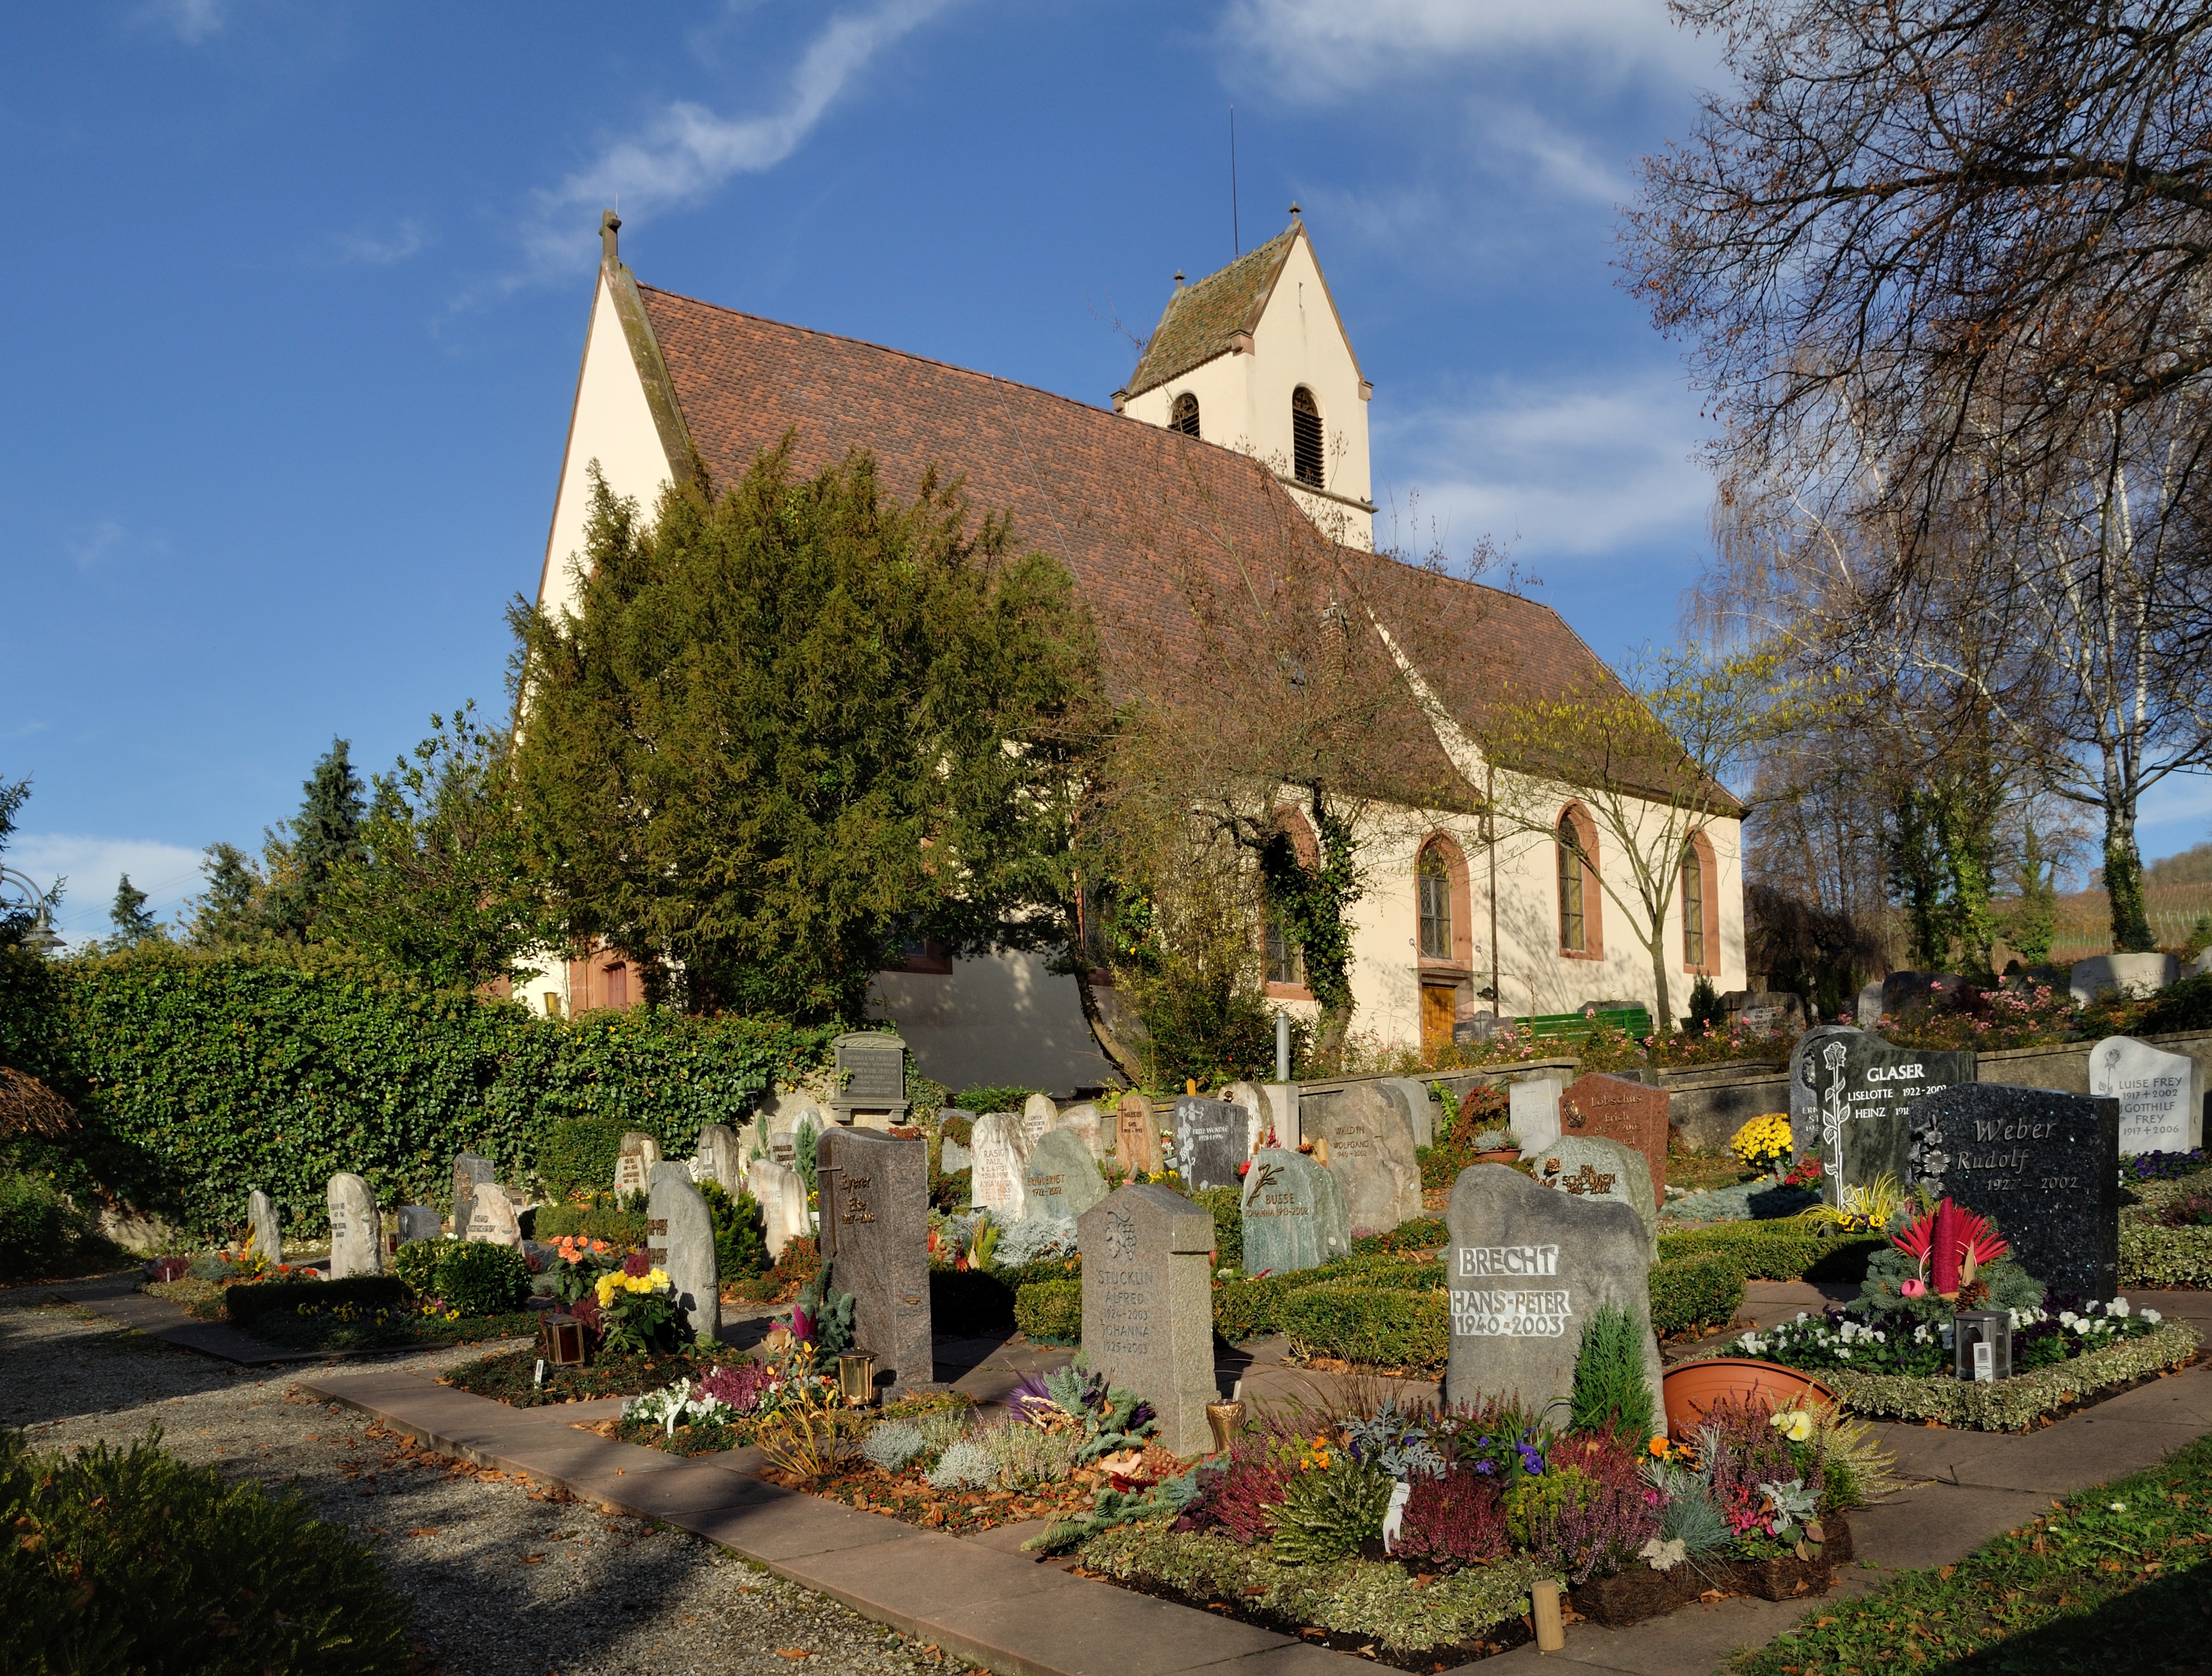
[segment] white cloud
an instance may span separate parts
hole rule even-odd
[[[136,533],[118,520],[103,518],[65,533],[62,543],[77,570],[94,577],[110,572],[132,558],[157,557],[168,552],[167,543],[161,537]]]
[[[195,45],[222,31],[228,9],[227,0],[147,0],[136,15],[141,21],[167,30],[188,45]]]
[[[729,118],[690,100],[671,103],[637,135],[610,144],[596,160],[553,188],[537,191],[522,240],[534,275],[545,277],[586,265],[595,252],[595,218],[601,209],[617,206],[626,224],[699,201],[737,174],[764,172],[785,160],[802,143],[836,99],[874,57],[943,9],[948,0],[887,0],[872,9],[836,16],[815,37],[793,70],[781,105],[763,114]]]
[[[407,259],[424,247],[425,235],[421,224],[413,219],[404,219],[386,236],[362,231],[330,236],[329,249],[339,262],[387,266]]]
[[[1376,428],[1376,455],[1389,469],[1377,498],[1402,506],[1415,495],[1423,531],[1436,519],[1449,550],[1462,550],[1484,534],[1511,544],[1516,556],[1529,560],[1605,554],[1641,540],[1696,531],[1699,537],[1711,495],[1710,479],[1692,456],[1702,434],[1695,401],[1679,378],[1653,376],[1611,386],[1534,386],[1501,381],[1465,408],[1418,412]]]
[[[127,873],[135,887],[148,893],[148,908],[164,920],[175,920],[185,898],[202,890],[201,852],[161,841],[74,834],[18,831],[10,836],[3,859],[9,870],[28,875],[43,889],[64,876],[69,882],[56,921],[57,929],[73,944],[110,932],[109,912],[119,877]]]

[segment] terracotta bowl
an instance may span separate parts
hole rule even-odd
[[[1502,1163],[1510,1165],[1518,1162],[1521,1155],[1517,1151],[1508,1149],[1480,1152],[1474,1155],[1474,1163]]]
[[[1722,1398],[1760,1399],[1771,1408],[1789,1406],[1808,1393],[1833,1405],[1838,1401],[1834,1394],[1811,1375],[1776,1363],[1744,1358],[1715,1357],[1681,1363],[1667,1370],[1662,1377],[1662,1394],[1668,1430],[1679,1439],[1694,1433],[1707,1407]]]

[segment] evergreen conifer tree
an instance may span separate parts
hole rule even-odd
[[[155,915],[146,908],[148,894],[133,887],[126,872],[119,877],[118,890],[111,910],[111,921],[115,929],[114,946],[131,947],[162,935]]]
[[[289,940],[305,942],[315,933],[335,872],[362,856],[362,829],[366,810],[363,787],[349,759],[349,741],[334,738],[332,748],[317,764],[313,776],[303,785],[306,797],[299,814],[287,826],[284,837],[272,837],[268,853],[272,875],[269,920],[272,930]]]
[[[195,946],[205,949],[235,947],[259,941],[264,934],[261,898],[264,883],[249,859],[236,845],[220,841],[205,847],[202,866],[207,890],[190,901],[189,938]]]

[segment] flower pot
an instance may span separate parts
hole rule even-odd
[[[1517,1163],[1521,1156],[1519,1151],[1510,1149],[1480,1152],[1474,1155],[1474,1162],[1481,1163],[1499,1163],[1510,1165]]]
[[[1763,1399],[1770,1407],[1789,1406],[1808,1393],[1834,1405],[1838,1400],[1833,1393],[1809,1375],[1772,1363],[1744,1358],[1717,1357],[1680,1363],[1665,1372],[1662,1380],[1662,1395],[1669,1433],[1681,1439],[1694,1433],[1706,1408],[1722,1398]]]

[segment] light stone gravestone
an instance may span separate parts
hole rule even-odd
[[[434,1206],[403,1205],[398,1211],[398,1233],[402,1246],[419,1240],[439,1238],[443,1233],[441,1213]]]
[[[1346,1085],[1322,1105],[1318,1118],[1304,1124],[1309,1135],[1328,1145],[1327,1168],[1336,1176],[1352,1234],[1386,1232],[1422,1214],[1419,1172],[1414,1155],[1411,1124],[1382,1090],[1370,1082]]]
[[[1133,1091],[1123,1095],[1117,1109],[1115,1132],[1115,1157],[1124,1174],[1159,1175],[1162,1164],[1158,1120],[1146,1096]]]
[[[859,1124],[880,1130],[906,1121],[908,1106],[905,1085],[906,1045],[901,1037],[884,1032],[858,1032],[841,1035],[833,1041],[833,1062],[842,1084],[828,1102],[834,1122],[842,1125]]]
[[[769,1157],[752,1160],[749,1172],[749,1187],[763,1211],[765,1242],[772,1259],[780,1259],[791,1238],[809,1236],[812,1232],[805,1181],[794,1168]]]
[[[732,1195],[742,1190],[744,1183],[744,1154],[738,1134],[727,1125],[717,1122],[702,1126],[692,1165],[695,1181],[713,1181]]]
[[[2181,965],[2177,956],[2157,953],[2116,953],[2094,956],[2074,963],[2069,971],[2069,989],[2075,1003],[2086,1005],[2102,994],[2116,992],[2124,999],[2142,999],[2179,981]]]
[[[1223,1088],[1220,1096],[1223,1100],[1244,1110],[1248,1114],[1249,1130],[1246,1151],[1246,1157],[1260,1146],[1267,1144],[1271,1117],[1270,1108],[1260,1085],[1249,1081],[1238,1081]]]
[[[2127,1037],[2115,1036],[2099,1041],[2089,1053],[2090,1094],[2118,1099],[2120,1105],[2119,1153],[2124,1157],[2150,1152],[2186,1152],[2201,1145],[2202,1114],[2195,1060]]]
[[[945,1135],[940,1140],[939,1171],[943,1174],[951,1175],[972,1168],[972,1153],[969,1145]],[[971,1134],[976,1114],[963,1108],[947,1108],[940,1110],[939,1120],[941,1130],[947,1119],[958,1119],[968,1125]]]
[[[1055,1127],[1059,1131],[1073,1133],[1081,1139],[1095,1162],[1102,1162],[1108,1155],[1105,1120],[1097,1105],[1091,1102],[1081,1102],[1070,1106],[1060,1113]]]
[[[1620,1142],[1601,1137],[1564,1136],[1531,1157],[1536,1178],[1542,1186],[1580,1197],[1614,1199],[1635,1210],[1646,1232],[1651,1256],[1656,1261],[1658,1227],[1657,1205],[1650,1189],[1648,1168],[1641,1152]]]
[[[2054,1292],[2098,1301],[2110,1300],[2118,1290],[2119,1100],[1972,1083],[1946,1088],[1915,1102],[1911,1112],[1915,1175],[1929,1193],[1990,1218],[2021,1265]]]
[[[1883,983],[1876,980],[1863,987],[1857,998],[1855,1009],[1856,1023],[1863,1030],[1873,1030],[1880,1026],[1883,1008]]]
[[[1038,1139],[1055,1126],[1058,1118],[1058,1108],[1049,1096],[1041,1094],[1030,1094],[1025,1100],[1019,1116],[1024,1133],[1032,1145]]]
[[[383,1272],[383,1239],[378,1207],[368,1182],[357,1174],[342,1173],[331,1176],[326,1192],[331,1237],[329,1278],[337,1279],[363,1274],[374,1275]]]
[[[1262,1090],[1267,1101],[1266,1116],[1273,1126],[1273,1145],[1285,1150],[1297,1151],[1303,1140],[1298,1115],[1298,1085],[1291,1083],[1273,1083],[1263,1085]]]
[[[1718,997],[1723,1023],[1751,1032],[1771,1034],[1786,1031],[1794,1034],[1802,1031],[1807,1023],[1803,1001],[1796,994],[1785,992],[1730,991]]]
[[[991,1210],[1000,1222],[1018,1221],[1026,1213],[1025,1171],[1030,1149],[1028,1136],[1020,1116],[1012,1113],[994,1113],[978,1117],[971,1126],[971,1169],[970,1201],[976,1206]]]
[[[1669,1128],[1668,1091],[1602,1072],[1582,1076],[1562,1091],[1560,1109],[1561,1137],[1574,1135],[1613,1140],[1643,1152],[1655,1208],[1662,1194]]]
[[[1173,1113],[1177,1172],[1191,1191],[1240,1184],[1238,1168],[1249,1156],[1250,1112],[1222,1101],[1192,1096],[1177,1099]]]
[[[1104,1177],[1079,1135],[1061,1129],[1048,1133],[1035,1144],[1024,1165],[1025,1214],[1072,1224],[1084,1211],[1106,1196],[1108,1190]]]
[[[517,1210],[506,1190],[494,1182],[477,1183],[471,1202],[471,1220],[462,1236],[469,1242],[493,1243],[520,1249],[522,1241]]]
[[[1280,1273],[1315,1267],[1349,1252],[1350,1231],[1341,1193],[1332,1171],[1295,1151],[1264,1147],[1252,1157],[1242,1201],[1243,1267],[1247,1274]]]
[[[1649,1242],[1641,1223],[1626,1203],[1548,1191],[1508,1165],[1476,1164],[1461,1172],[1446,1214],[1451,1238],[1446,1254],[1452,1332],[1443,1398],[1450,1405],[1514,1397],[1562,1426],[1571,1409],[1574,1368],[1583,1334],[1595,1312],[1607,1304],[1625,1309],[1642,1328],[1644,1369],[1655,1415],[1662,1413],[1660,1356],[1649,1324]]]
[[[1844,1187],[1866,1187],[1885,1174],[1908,1187],[1913,1180],[1912,1141],[1909,1109],[1911,1102],[1947,1086],[1973,1084],[1977,1064],[1973,1053],[1899,1048],[1877,1035],[1842,1027],[1823,1027],[1800,1037],[1790,1062],[1790,1110],[1794,1157],[1817,1159],[1824,1169],[1820,1187],[1826,1203],[1835,1205]]]
[[[1514,1082],[1508,1086],[1508,1125],[1520,1142],[1522,1155],[1526,1158],[1560,1138],[1560,1096],[1565,1083],[1553,1078],[1541,1078]]]
[[[650,1179],[647,1229],[648,1261],[668,1275],[672,1292],[693,1334],[711,1342],[718,1339],[720,1323],[718,1267],[710,1209],[682,1163],[665,1162],[655,1166]]]
[[[1381,1079],[1381,1086],[1408,1118],[1417,1150],[1434,1145],[1438,1105],[1426,1085],[1414,1078],[1391,1078]]]
[[[1113,1385],[1135,1391],[1158,1417],[1158,1443],[1185,1459],[1208,1452],[1213,1447],[1204,1409],[1217,1395],[1213,1370],[1210,1261],[1214,1242],[1212,1219],[1206,1211],[1161,1184],[1125,1184],[1084,1213],[1077,1224],[1082,1258],[1082,1339],[1085,1364]]]
[[[896,1396],[934,1379],[927,1249],[928,1210],[927,1143],[919,1137],[898,1137],[857,1127],[825,1133],[817,1145],[817,1175],[822,1215],[822,1254],[834,1289],[854,1296],[854,1349],[874,1356],[876,1384]]]
[[[475,1155],[462,1152],[454,1157],[453,1174],[453,1233],[456,1237],[465,1237],[471,1219],[471,1199],[476,1186],[495,1181],[495,1168],[491,1160]]]
[[[631,1131],[622,1136],[617,1161],[613,1186],[617,1193],[649,1192],[653,1169],[663,1160],[659,1140],[641,1132]]]
[[[255,1249],[270,1264],[281,1264],[283,1260],[283,1244],[280,1224],[274,1202],[265,1192],[257,1188],[248,1194],[247,1218]]]

